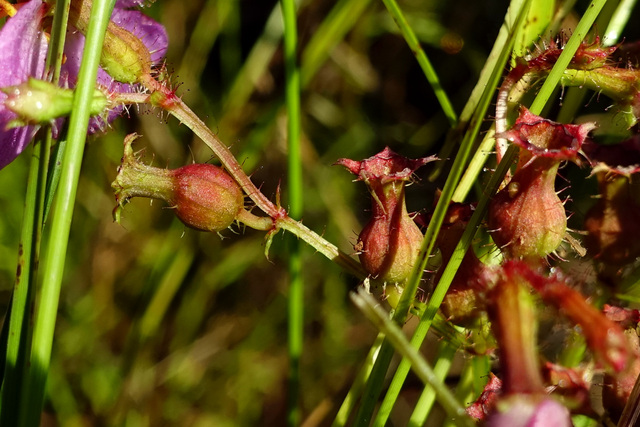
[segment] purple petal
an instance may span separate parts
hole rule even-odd
[[[40,0],[32,0],[20,9],[15,16],[9,19],[0,31],[0,87],[16,85],[26,81],[29,76],[43,78],[46,55],[47,43],[44,33],[40,30],[40,25],[45,13],[45,4]],[[14,114],[4,108],[3,102],[7,95],[0,91],[0,168],[4,167],[17,157],[34,136],[37,129],[31,126],[5,130],[7,123],[15,118]]]
[[[129,31],[142,40],[150,51],[152,61],[156,62],[162,59],[167,49],[168,39],[166,32],[163,26],[138,11],[125,10],[121,7],[139,6],[142,1],[118,1],[111,18],[114,23]],[[67,33],[65,48],[67,60],[62,67],[63,76],[69,87],[75,87],[80,67],[85,40],[84,35],[71,28]],[[133,85],[124,84],[114,81],[110,75],[100,68],[97,77],[97,83],[105,87],[110,92],[131,92],[135,90]],[[108,124],[122,113],[123,107],[117,107],[108,112],[107,117],[94,117],[90,119],[88,133],[92,134],[106,130]]]
[[[120,9],[127,8],[140,7],[144,7],[145,3],[149,3],[148,1],[144,0],[117,0],[116,3],[116,8],[122,8]]]
[[[166,31],[162,25],[137,10],[128,10],[117,8],[113,12],[111,19],[115,24],[127,30],[139,38],[145,44],[151,55],[152,62],[156,63],[162,59],[166,52],[168,44],[168,37]]]
[[[30,76],[38,78],[43,77],[46,56],[47,44],[44,34],[39,28],[45,12],[45,4],[40,0],[32,0],[21,8],[14,17],[10,18],[0,32],[0,87],[16,85],[25,81]]]

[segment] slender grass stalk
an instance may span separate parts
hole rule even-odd
[[[410,345],[401,329],[395,323],[391,321],[375,299],[365,291],[361,289],[358,293],[351,293],[351,299],[356,305],[365,315],[380,331],[384,332],[387,338],[398,351],[405,357],[411,361],[412,368],[418,377],[425,383],[433,387],[437,399],[453,421],[459,426],[475,426],[474,422],[466,413],[464,409],[455,398],[448,388],[444,385],[418,351]]]
[[[610,21],[609,25],[606,30],[603,39],[603,44],[606,46],[612,46],[616,44],[620,38],[622,31],[628,22],[632,12],[638,0],[621,0]]]
[[[485,355],[478,355],[467,360],[456,387],[455,394],[456,399],[463,404],[467,405],[476,399],[484,389],[490,371],[491,365],[489,356]],[[443,425],[443,427],[450,427],[455,424],[448,419]]]
[[[26,380],[26,398],[21,407],[19,426],[38,426],[44,400],[47,376],[49,368],[63,272],[73,210],[89,119],[89,107],[95,85],[98,66],[106,29],[114,4],[113,0],[97,0],[93,2],[82,62],[80,69],[69,127],[68,142],[61,174],[60,188],[55,207],[50,236],[43,268],[43,284],[39,307],[37,308],[28,376]]]
[[[443,146],[438,155],[442,159],[449,158],[451,154],[461,138],[461,136],[466,130],[472,117],[476,111],[481,98],[485,92],[487,86],[492,86],[493,82],[488,81],[495,76],[496,65],[504,51],[504,47],[513,35],[516,30],[516,26],[514,22],[518,15],[515,11],[521,10],[521,4],[524,0],[519,1],[511,1],[510,5],[490,53],[486,60],[475,85],[460,115],[458,124],[449,134]],[[440,174],[445,166],[445,162],[438,162],[435,166],[428,179],[431,181],[435,180]],[[494,87],[498,86],[496,80]]]
[[[144,342],[150,337],[157,333],[160,323],[165,317],[169,308],[194,261],[195,254],[191,245],[184,245],[176,248],[170,261],[165,260],[166,266],[166,270],[159,280],[157,287],[139,322],[139,341]]]
[[[29,309],[29,302],[34,291],[40,240],[41,218],[38,214],[41,199],[40,178],[41,172],[47,165],[42,161],[44,141],[38,141],[34,144],[27,184],[27,189],[20,244],[18,254],[18,265],[10,309],[11,315],[5,323],[3,330],[8,327],[8,334],[2,391],[0,419],[0,425],[18,425],[19,409],[23,383],[22,376],[28,341],[28,326],[30,322]]]
[[[588,7],[581,19],[578,23],[571,37],[563,49],[562,53],[549,74],[529,109],[534,114],[540,114],[559,82],[565,69],[566,69],[581,43],[593,24],[598,15],[606,3],[606,0],[594,0]]]
[[[232,9],[218,7],[219,2],[214,0],[208,0],[204,5],[193,28],[177,74],[186,81],[199,81],[206,65],[207,58],[226,23]]]
[[[366,357],[364,362],[342,404],[332,424],[333,427],[340,427],[346,425],[349,417],[354,408],[370,374],[385,336],[381,331],[377,336]]]
[[[281,0],[284,24],[284,45],[286,84],[286,95],[288,142],[288,180],[289,186],[290,216],[299,220],[303,212],[303,188],[302,165],[300,143],[301,124],[300,93],[300,72],[297,62],[297,31],[296,8],[294,0]],[[290,279],[288,305],[288,344],[289,360],[287,422],[288,426],[297,426],[301,418],[301,411],[299,407],[300,375],[300,360],[303,348],[304,334],[304,291],[302,273],[301,246],[297,238],[292,235],[289,241],[289,253],[288,262]]]
[[[430,61],[422,48],[418,39],[395,0],[383,0],[384,4],[398,26],[407,44],[414,54],[424,74],[435,93],[437,99],[440,104],[443,111],[448,120],[451,127],[454,127],[457,123],[458,119],[453,106],[441,85],[437,74]]]
[[[430,386],[426,385],[412,413],[408,425],[417,427],[425,425],[426,421],[435,402],[436,398],[435,390]],[[434,369],[434,373],[441,383],[443,383],[451,367],[453,359],[456,353],[457,349],[449,344],[444,340],[440,346]],[[456,401],[463,403],[459,400],[456,395]]]
[[[20,403],[28,367],[26,363],[31,336],[30,326],[33,319],[29,316],[34,299],[40,253],[40,247],[44,220],[46,216],[46,199],[49,162],[52,139],[51,129],[47,128],[44,140],[36,140],[34,145],[27,186],[17,273],[12,300],[11,314],[5,324],[8,329],[8,336],[6,358],[4,368],[3,387],[1,399],[0,425],[18,425]],[[56,3],[55,11],[46,63],[46,69],[51,71],[51,81],[57,84],[60,76],[70,0],[65,0]]]

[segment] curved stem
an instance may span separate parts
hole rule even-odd
[[[306,242],[320,253],[343,268],[344,269],[360,279],[367,277],[367,274],[359,263],[348,255],[307,227],[301,223],[287,216],[285,216],[276,220],[276,229],[282,229],[290,232]]]
[[[133,94],[119,93],[111,96],[110,101],[114,103],[136,104],[141,103],[150,103],[166,110],[193,131],[211,149],[231,175],[256,205],[271,218],[263,219],[246,211],[240,213],[237,220],[255,229],[276,231],[282,229],[290,232],[304,241],[326,257],[344,269],[360,279],[364,279],[367,275],[360,263],[314,232],[300,222],[289,217],[285,209],[272,202],[257,188],[244,171],[232,153],[222,142],[202,121],[195,113],[174,94],[168,92],[167,88],[161,87],[158,82],[146,82],[147,86],[153,88],[158,91],[151,94]],[[153,99],[157,94],[161,99]],[[266,227],[269,222],[272,227]]]
[[[189,128],[197,135],[198,135],[220,160],[230,174],[237,182],[243,190],[259,208],[272,218],[276,218],[286,215],[286,211],[281,207],[277,206],[266,197],[255,185],[243,170],[241,166],[232,153],[228,148],[185,103],[174,94],[170,94],[167,100],[158,105],[165,109]]]

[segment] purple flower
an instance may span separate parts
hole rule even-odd
[[[31,0],[20,9],[14,17],[8,19],[5,25],[0,31],[0,88],[19,85],[31,77],[44,79],[46,54],[48,43],[42,28],[48,6],[41,0]],[[164,57],[168,42],[166,32],[162,26],[144,15],[140,11],[127,9],[141,4],[140,0],[118,0],[113,12],[110,27],[115,26],[125,30],[142,41],[148,51],[153,66]],[[4,102],[8,96],[0,91],[0,169],[5,166],[18,156],[34,136],[38,126],[23,126],[7,130],[7,124],[16,119],[16,115],[7,109]],[[65,51],[66,60],[61,69],[61,86],[75,87],[82,56],[85,37],[80,31],[70,26],[68,30]],[[135,86],[117,82],[101,67],[98,71],[97,83],[108,93],[136,91]],[[95,117],[90,120],[88,133],[93,133],[105,129],[106,125],[121,113],[122,106],[110,110],[104,117]]]
[[[0,87],[16,85],[26,81],[29,76],[42,78],[44,73],[47,45],[44,34],[40,29],[40,24],[45,15],[46,5],[39,0],[32,0],[20,9],[16,15],[8,20],[5,25],[0,31]],[[33,126],[28,126],[5,130],[6,124],[16,116],[5,108],[3,102],[7,95],[0,91],[0,169],[11,162],[25,147],[33,137],[37,129]]]

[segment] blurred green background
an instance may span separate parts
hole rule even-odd
[[[186,425],[190,426],[281,425],[285,419],[287,361],[286,336],[286,306],[287,284],[286,239],[276,236],[268,260],[264,254],[264,233],[235,227],[216,236],[187,229],[159,202],[137,199],[125,207],[122,225],[114,224],[111,213],[116,204],[110,187],[120,160],[124,135],[134,131],[145,136],[136,143],[147,163],[174,168],[192,162],[217,162],[207,148],[184,127],[155,110],[142,107],[115,122],[109,132],[88,139],[73,223],[57,326],[45,419],[46,425],[80,426],[109,425]],[[409,158],[437,154],[449,125],[413,56],[381,2],[366,0],[298,1],[302,85],[305,224],[348,253],[367,217],[369,200],[364,186],[342,169],[330,166],[339,158],[363,159],[388,146]],[[266,195],[274,199],[278,185],[282,185],[284,206],[287,202],[282,18],[278,3],[272,0],[212,1],[158,0],[147,12],[166,26],[170,41],[166,64],[180,95],[229,146]],[[302,360],[301,401],[306,425],[326,425],[333,417],[377,333],[351,304],[347,293],[359,284],[326,259],[304,247],[305,342]],[[508,2],[406,0],[400,4],[440,76],[443,86],[459,112],[467,99],[500,26]],[[0,172],[0,306],[6,308],[14,278],[30,150]],[[429,210],[439,181],[426,180],[430,168],[423,168],[421,181],[409,188],[409,211]],[[398,425],[404,424],[402,399],[415,400],[422,386],[411,376],[391,419]]]

